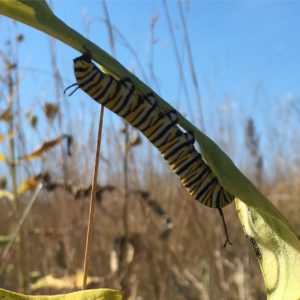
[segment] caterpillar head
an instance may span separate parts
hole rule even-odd
[[[87,55],[84,55],[79,57],[75,59],[74,60],[74,66],[76,77],[78,73],[79,76],[81,72],[87,74],[93,70],[94,68],[94,66],[91,60]]]

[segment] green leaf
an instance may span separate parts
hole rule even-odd
[[[224,187],[229,191],[236,196],[236,208],[246,236],[252,244],[262,271],[267,291],[268,299],[275,299],[296,300],[300,298],[300,242],[297,234],[283,215],[273,206],[271,202],[258,191],[255,187],[240,171],[223,151],[210,139],[200,131],[196,129],[195,134],[196,139],[200,145],[203,156]]]
[[[44,296],[37,295],[33,296],[29,295],[25,295],[16,293],[6,290],[0,288],[0,300],[122,300],[123,296],[121,292],[115,290],[109,289],[95,289],[87,290],[76,292],[66,294],[50,295],[42,295]]]
[[[0,236],[0,247],[2,247],[6,245],[10,242],[11,238],[10,236]]]
[[[179,113],[179,124],[188,131],[193,131],[196,139],[200,146],[202,155],[225,189],[236,196],[236,206],[245,234],[253,245],[263,274],[269,299],[278,299],[293,300],[300,299],[300,242],[296,233],[287,220],[255,187],[240,171],[223,151],[210,139]],[[15,0],[0,0],[0,13],[32,26],[58,39],[83,53],[89,51],[93,59],[118,78],[130,78],[139,92],[145,94],[153,91],[109,55],[62,22],[51,11],[45,1]],[[173,108],[155,93],[159,107],[166,111]]]

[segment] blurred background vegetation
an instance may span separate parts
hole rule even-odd
[[[99,107],[80,92],[69,98],[63,94],[64,88],[74,81],[73,76],[65,73],[65,66],[72,68],[72,59],[64,60],[57,49],[62,46],[47,37],[48,53],[40,52],[40,59],[49,61],[49,68],[41,69],[34,59],[29,63],[22,60],[30,32],[14,22],[1,17],[0,29],[5,32],[0,41],[0,245],[0,287],[34,293],[51,293],[75,290],[81,287],[81,272],[83,261],[89,199]],[[89,278],[89,288],[106,287],[129,290],[134,299],[263,299],[265,294],[262,277],[252,247],[244,236],[233,205],[224,209],[227,223],[233,245],[223,249],[224,236],[222,224],[216,211],[200,205],[189,196],[153,147],[136,131],[106,111],[95,219],[95,228]],[[87,37],[91,30],[105,37],[108,52],[117,57],[120,46],[129,53],[131,64],[129,68],[154,89],[184,113],[220,145],[243,171],[276,206],[286,215],[293,226],[300,232],[299,209],[300,174],[300,136],[299,131],[300,111],[299,88],[283,96],[269,92],[260,78],[253,86],[252,99],[246,101],[229,90],[220,92],[217,63],[212,68],[216,72],[212,78],[198,66],[198,55],[194,54],[195,36],[187,25],[195,2],[147,2],[151,9],[144,21],[146,25],[148,55],[144,55],[135,44],[129,41],[123,28],[117,27],[110,11],[111,2],[98,1],[98,22],[85,11],[77,23],[81,22]],[[173,54],[173,66],[164,71],[168,79],[162,81],[161,62],[157,63],[155,54],[161,50]],[[169,40],[160,35],[162,25]],[[169,86],[173,87],[170,95],[166,92]],[[25,91],[24,83],[31,82]],[[300,75],[292,80],[300,80]],[[45,78],[41,85],[40,78]],[[127,2],[132,5],[138,2]],[[167,46],[162,46],[168,40]]]

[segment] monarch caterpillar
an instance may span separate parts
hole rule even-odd
[[[76,91],[79,87],[96,101],[105,106],[123,118],[140,131],[158,148],[162,156],[168,163],[173,171],[179,176],[182,183],[193,197],[204,205],[218,209],[222,217],[226,232],[226,236],[228,236],[221,208],[227,205],[233,201],[234,196],[225,190],[219,182],[208,166],[203,160],[201,155],[196,149],[194,145],[195,140],[191,132],[183,132],[181,128],[177,125],[178,118],[176,110],[172,110],[168,112],[162,111],[157,105],[157,101],[153,94],[140,95],[130,80],[126,78],[121,80],[116,80],[112,76],[105,74],[99,70],[87,55],[84,55],[74,59],[74,70],[77,83],[71,86],[77,85]]]

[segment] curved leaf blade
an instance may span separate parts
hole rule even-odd
[[[268,299],[278,299],[295,300],[300,299],[300,245],[299,240],[292,231],[283,226],[278,226],[278,221],[276,217],[272,219],[261,211],[251,207],[246,206],[246,204],[237,199],[236,204],[240,220],[243,225],[243,229],[254,248],[263,276],[267,290]],[[280,238],[282,235],[286,236],[284,240]],[[277,231],[281,231],[280,235]]]
[[[215,143],[199,130],[196,130],[196,139],[200,146],[203,156],[224,187],[229,191],[236,196],[236,208],[245,233],[248,238],[253,245],[264,279],[267,291],[268,299],[277,300],[275,299],[296,300],[300,298],[300,242],[297,234],[283,215],[273,206],[271,202],[258,191],[251,181],[248,180],[234,164],[231,160]]]

